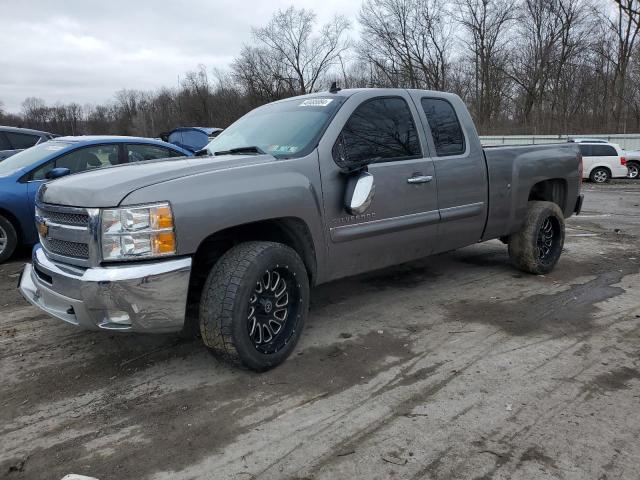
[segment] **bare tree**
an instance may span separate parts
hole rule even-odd
[[[319,33],[315,35],[313,31],[316,19],[315,13],[309,10],[291,7],[276,12],[266,26],[253,29],[253,35],[262,45],[264,54],[281,59],[289,72],[286,76],[298,80],[294,92],[302,94],[314,91],[323,77],[336,63],[339,57],[348,47],[346,33],[349,28],[349,23],[345,17],[337,15],[328,23],[322,26]]]
[[[377,73],[385,76],[385,83],[391,86],[402,86],[443,90],[447,89],[448,85],[449,68],[451,64],[453,35],[451,24],[447,21],[443,3],[437,0],[368,0],[363,3],[359,16],[359,20],[362,27],[362,38],[358,50],[360,58],[371,64]]]
[[[507,96],[508,80],[505,71],[508,59],[507,32],[514,20],[512,5],[508,0],[456,0],[456,17],[466,34],[463,41],[467,48],[468,53],[464,58],[470,60],[471,72],[471,86],[470,105],[478,123],[483,125],[490,122],[501,113],[501,108],[504,104]]]

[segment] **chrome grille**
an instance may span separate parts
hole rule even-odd
[[[45,249],[46,250],[57,255],[80,259],[89,259],[89,251],[88,244],[84,243],[79,243],[54,239],[52,238],[42,238],[42,244]]]
[[[36,220],[40,237],[40,241],[45,251],[51,258],[79,266],[88,266],[91,255],[90,215],[87,209],[38,203],[36,210]]]
[[[89,217],[87,214],[79,213],[70,213],[60,212],[46,211],[46,219],[51,222],[64,225],[83,226],[88,226],[89,221]]]

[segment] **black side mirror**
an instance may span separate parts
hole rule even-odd
[[[53,180],[59,178],[69,175],[71,173],[70,169],[63,167],[57,167],[59,168],[54,168],[48,172],[46,173],[45,178],[49,180]]]

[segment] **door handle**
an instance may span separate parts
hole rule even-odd
[[[427,183],[431,181],[432,181],[433,177],[430,175],[416,175],[418,176],[413,176],[407,179],[407,183],[412,184]]]

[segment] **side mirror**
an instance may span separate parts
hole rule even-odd
[[[369,207],[373,199],[375,191],[375,185],[373,175],[366,171],[362,171],[356,174],[353,174],[348,177],[347,186],[345,197],[345,210],[351,215],[358,215],[364,213]]]
[[[46,173],[45,178],[49,180],[53,180],[59,178],[69,175],[71,173],[70,169],[62,167],[58,167],[53,169]]]

